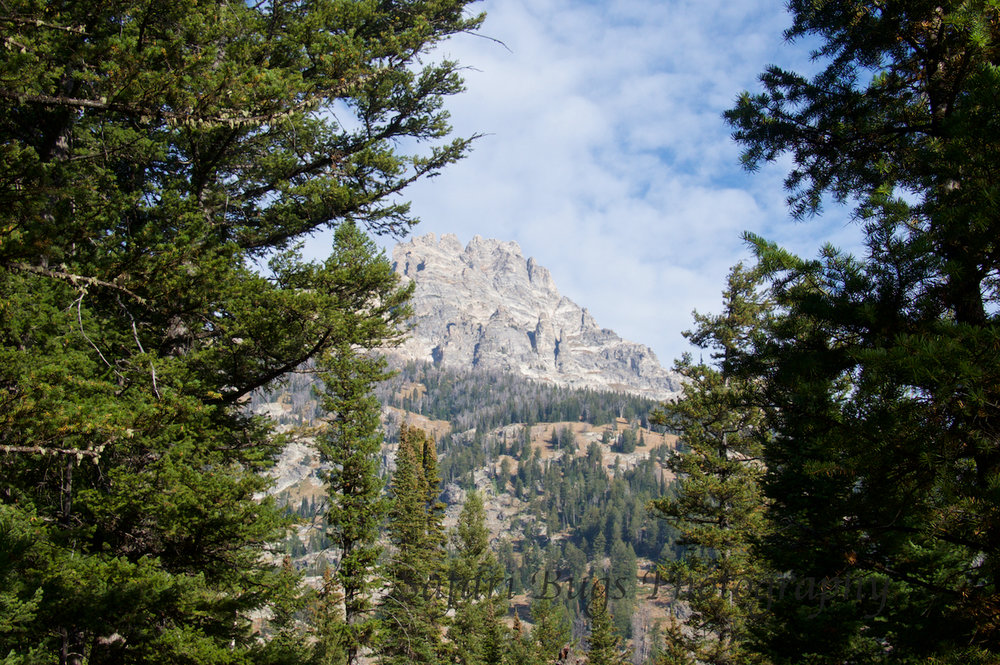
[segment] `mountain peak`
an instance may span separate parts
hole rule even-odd
[[[464,248],[454,234],[427,234],[397,245],[393,251],[394,268],[403,278],[416,282],[412,303],[415,328],[398,352],[408,359],[439,363],[453,368],[502,370],[558,385],[622,391],[664,400],[677,394],[680,388],[679,377],[663,368],[650,348],[621,339],[614,331],[600,328],[588,311],[560,294],[549,271],[532,258],[525,259],[518,243],[475,236]]]

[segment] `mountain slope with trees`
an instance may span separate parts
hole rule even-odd
[[[727,115],[750,170],[789,156],[790,210],[799,218],[819,213],[827,199],[851,205],[866,241],[857,257],[827,246],[811,261],[748,234],[756,264],[733,272],[722,315],[696,317],[695,343],[718,352],[708,363],[679,363],[689,380],[683,400],[651,417],[648,399],[535,384],[494,371],[456,372],[443,361],[449,352],[471,352],[473,360],[529,358],[530,370],[580,368],[562,357],[565,343],[641,376],[648,361],[555,294],[545,269],[517,258],[518,279],[553,296],[549,318],[492,306],[448,341],[428,346],[391,382],[375,387],[387,367],[373,354],[400,341],[408,291],[366,234],[405,231],[413,221],[394,195],[464,155],[470,140],[449,140],[443,97],[460,91],[457,63],[428,61],[441,39],[479,26],[464,0],[110,3],[14,1],[3,3],[4,49],[0,50],[0,657],[2,665],[172,663],[356,665],[374,657],[386,662],[542,663],[589,654],[593,663],[632,661],[792,664],[886,663],[993,664],[1000,654],[1000,253],[1000,160],[1000,8],[995,0],[791,0],[789,37],[817,44],[813,77],[769,67],[760,94],[745,93]],[[477,569],[503,569],[502,598],[452,594],[446,584]],[[293,482],[266,494],[290,450],[307,457],[308,496]],[[296,242],[324,228],[336,230],[329,260],[303,261]],[[639,598],[658,562],[669,578],[657,604]],[[513,256],[475,242],[472,261]],[[398,146],[430,141],[422,155],[403,155]],[[301,584],[297,567],[315,575],[316,589]],[[474,648],[462,630],[482,631]]]

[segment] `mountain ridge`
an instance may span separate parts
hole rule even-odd
[[[681,388],[680,376],[663,368],[650,347],[623,339],[612,330],[600,327],[586,308],[561,295],[550,272],[532,257],[525,258],[518,243],[475,236],[464,248],[454,234],[426,234],[398,244],[393,250],[393,269],[404,279],[417,283],[411,303],[415,327],[407,340],[393,354],[409,360],[424,361],[459,369],[491,369],[504,371],[561,386],[627,392],[661,400],[675,397]]]

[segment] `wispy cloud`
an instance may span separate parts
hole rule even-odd
[[[598,322],[629,339],[651,345],[666,366],[688,347],[679,332],[691,326],[691,310],[717,311],[727,268],[749,255],[739,238],[743,230],[755,231],[811,256],[824,238],[851,246],[857,235],[838,213],[833,220],[796,225],[789,220],[781,187],[782,169],[775,166],[750,177],[739,169],[738,151],[721,116],[742,89],[757,89],[756,77],[769,62],[804,66],[809,53],[783,43],[781,33],[791,20],[775,0],[593,0],[488,0],[480,5],[489,15],[481,32],[506,44],[463,35],[445,44],[440,53],[467,65],[467,92],[447,101],[457,134],[486,133],[469,158],[407,192],[421,221],[415,232],[455,233],[465,242],[475,234],[517,241],[525,252],[550,269],[561,291],[591,311]]]

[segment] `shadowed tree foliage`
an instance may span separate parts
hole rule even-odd
[[[851,593],[837,593],[822,612],[802,602],[776,602],[771,624],[761,629],[765,649],[776,662],[880,662],[888,654],[900,662],[994,662],[1000,647],[1000,368],[998,312],[1000,301],[1000,209],[997,204],[1000,131],[996,102],[1000,87],[1000,6],[991,1],[883,2],[793,0],[789,4],[794,21],[786,37],[816,39],[819,70],[812,78],[770,67],[762,76],[763,93],[745,93],[728,116],[751,170],[788,153],[793,165],[786,182],[794,215],[817,214],[826,195],[850,204],[864,229],[864,250],[855,258],[827,246],[816,261],[802,260],[759,238],[749,236],[776,307],[766,340],[738,358],[742,375],[760,383],[761,404],[769,409],[765,488],[776,528],[766,550],[771,565],[796,577],[836,585],[851,580]],[[864,602],[854,597],[855,584],[863,588]],[[886,602],[873,593],[889,588]]]

